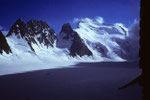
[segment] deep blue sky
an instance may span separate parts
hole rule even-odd
[[[93,18],[97,16],[100,16],[104,18],[105,23],[112,24],[110,23],[120,22],[124,24],[128,27],[134,20],[135,19],[139,20],[140,4],[140,0],[0,0],[0,25],[6,28],[7,29],[9,29],[14,22],[19,18],[21,18],[26,22],[31,19],[41,20],[45,21],[58,33],[60,32],[62,24],[69,22],[71,23],[72,22],[74,18],[82,18],[86,17]]]

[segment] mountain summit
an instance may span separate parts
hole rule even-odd
[[[81,56],[87,55],[90,56],[92,55],[92,53],[85,44],[84,42],[80,37],[77,32],[73,31],[73,30],[70,24],[68,23],[67,23],[63,25],[62,28],[62,29],[60,33],[57,37],[58,37],[57,46],[57,47],[62,48],[66,48],[70,51],[70,55],[73,56],[73,57],[78,55]]]
[[[39,48],[42,45],[48,47],[46,48],[50,47],[54,47],[54,43],[56,39],[56,35],[53,29],[51,29],[47,23],[42,21],[32,20],[28,21],[26,24],[20,19],[18,19],[12,26],[9,31],[7,35],[5,36],[10,37],[13,35],[15,35],[18,39],[22,38],[23,39],[27,42],[30,47],[32,51],[35,51],[32,45],[35,44],[33,45],[38,45]]]
[[[130,52],[134,50],[132,49],[131,48],[131,44],[136,45],[127,40],[129,40],[130,38],[129,34],[130,34],[127,28],[125,28],[122,24],[118,23],[108,25],[100,23],[96,20],[91,19],[87,18],[83,18],[85,19],[81,19],[81,20],[79,23],[77,28],[75,29],[74,29],[84,41],[91,51],[92,51],[93,55],[99,55],[99,56],[108,58],[118,60],[118,61],[122,59],[130,60],[133,59],[138,59],[138,53],[136,52],[137,53]],[[133,38],[132,39],[137,41],[135,42],[138,43],[138,40]],[[136,47],[135,47],[137,51],[138,49],[139,49],[137,45]],[[134,56],[131,58],[130,54]]]

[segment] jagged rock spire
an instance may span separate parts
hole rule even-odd
[[[92,53],[88,48],[84,42],[78,34],[77,32],[73,31],[73,30],[70,24],[68,23],[67,23],[63,25],[62,28],[62,29],[59,35],[58,36],[57,47],[62,48],[68,48],[66,49],[70,50],[70,55],[73,56],[73,57],[78,55],[81,56],[87,55],[90,56],[92,55]]]
[[[14,34],[18,37],[16,38],[21,38],[27,41],[27,42],[31,48],[32,51],[34,51],[34,47],[33,49],[32,44],[35,44],[39,46],[38,44],[43,45],[47,47],[54,47],[54,42],[56,39],[56,35],[54,30],[50,28],[48,24],[46,22],[35,20],[31,20],[26,23],[23,22],[21,18],[19,18],[12,26],[9,31],[7,35],[7,37],[8,37]]]
[[[11,53],[11,50],[9,46],[5,37],[1,31],[0,32],[0,54],[3,53],[4,50],[7,54]]]

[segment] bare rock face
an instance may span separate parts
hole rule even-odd
[[[66,34],[65,38],[64,36],[63,39],[67,39],[66,40],[70,38],[68,37],[73,37],[73,30],[70,24],[68,23],[67,23],[63,25],[61,30],[60,34],[64,34],[62,33]]]
[[[59,48],[67,48],[69,51],[72,43],[73,37],[74,39],[73,35],[74,33],[72,28],[69,23],[65,23],[67,24],[63,24],[61,31],[57,36],[57,45],[55,45]]]
[[[48,24],[47,23],[42,21],[30,20],[31,21],[27,22],[26,26],[28,30],[33,30],[28,32],[34,37],[36,37],[36,38],[41,45],[42,42],[45,46],[49,47],[49,46],[53,47],[54,41],[56,40],[56,36],[54,30],[50,28]]]
[[[50,47],[54,47],[54,42],[56,39],[56,35],[53,29],[51,29],[47,23],[42,21],[32,20],[28,21],[26,24],[20,19],[18,19],[12,26],[10,29],[8,35],[7,33],[7,37],[8,37],[14,34],[18,37],[16,38],[21,38],[25,39],[31,48],[31,50],[35,51],[34,50],[34,47],[33,49],[32,44],[43,44],[45,46]]]
[[[68,48],[70,51],[70,55],[73,56],[73,57],[78,55],[81,56],[87,55],[90,56],[92,55],[92,53],[88,48],[84,42],[80,37],[77,32],[73,31],[73,30],[70,24],[68,23],[67,23],[63,25],[62,28],[62,29],[59,35],[58,36],[57,47],[62,48]]]
[[[81,38],[79,37],[78,33],[75,32],[74,36],[72,37],[74,37],[73,42],[70,48],[70,55],[74,56],[72,57],[79,55],[81,57],[85,55],[91,56],[92,54],[92,53],[88,48]]]
[[[9,31],[7,35],[5,36],[7,37],[13,35],[11,34],[16,34],[14,35],[19,36],[19,33],[20,34],[22,38],[25,34],[25,26],[26,26],[24,22],[19,18],[12,26]],[[19,38],[21,37],[17,37]]]
[[[12,53],[10,48],[5,37],[0,30],[0,54],[4,53],[3,52],[3,51],[7,53],[7,54]]]

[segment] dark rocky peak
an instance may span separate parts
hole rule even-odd
[[[49,26],[46,22],[39,20],[41,21],[35,20],[30,20],[26,23],[33,26],[45,26],[49,27]]]
[[[73,31],[72,27],[71,27],[70,23],[65,23],[67,24],[63,24],[61,31],[61,34],[63,32],[67,34],[71,34]]]
[[[24,23],[22,19],[20,18],[15,22],[20,23]]]
[[[7,54],[11,53],[11,50],[9,46],[5,37],[0,30],[0,54],[2,54],[4,50]]]
[[[73,38],[74,32],[70,24],[71,23],[65,23],[67,24],[63,24],[60,34],[63,39],[68,40],[69,38]]]
[[[25,39],[33,51],[34,51],[34,48],[32,48],[32,44],[36,44],[38,45],[37,41],[38,43],[39,41],[39,43],[44,45],[48,47],[50,46],[53,47],[54,42],[56,39],[56,35],[53,29],[51,29],[47,23],[42,21],[32,20],[31,20],[26,23],[25,23],[20,19],[18,19],[12,26],[10,29],[9,34],[8,32],[7,36],[12,36],[10,35],[14,34],[18,37],[16,38],[20,38]]]
[[[94,55],[92,53],[88,48],[82,39],[77,32],[73,31],[73,30],[70,24],[68,23],[67,23],[63,25],[62,28],[62,29],[59,35],[58,36],[57,47],[62,48],[68,48],[69,51],[70,49],[70,55],[74,57],[75,56],[79,55],[81,57],[85,55],[92,56],[90,55]]]
[[[49,35],[55,35],[55,33],[53,29],[51,29],[47,23],[42,21],[32,20],[28,21],[26,24],[22,21],[23,20],[19,18],[12,26],[10,29],[8,34],[6,35],[9,36],[10,36],[14,33],[16,36],[19,32],[22,37],[23,37],[30,34],[32,36],[34,36],[38,34],[44,34],[42,33]]]
[[[28,21],[26,25],[27,29],[33,30],[32,31],[32,36],[36,36],[36,38],[39,42],[41,44],[42,42],[45,46],[49,47],[47,46],[52,46],[53,48],[53,44],[56,39],[56,35],[54,30],[50,28],[48,24],[46,22],[34,20],[29,20],[31,21]]]
[[[92,56],[90,55],[94,55],[92,53],[88,48],[84,42],[80,37],[77,32],[74,32],[73,38],[74,37],[72,44],[70,48],[70,55],[74,57],[75,56],[79,55],[81,57],[85,55]]]
[[[9,31],[7,35],[6,34],[7,37],[12,35],[13,34],[20,36],[18,35],[20,32],[21,37],[23,37],[25,33],[24,31],[25,25],[26,24],[22,21],[23,20],[19,18],[12,26]],[[18,38],[20,38],[19,36]]]
[[[49,26],[46,22],[34,20],[29,20],[31,21],[28,21],[26,25],[28,29],[32,29],[32,30],[36,35],[39,34],[43,33],[46,34],[54,35],[55,33],[55,31],[49,27]]]

